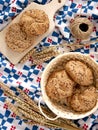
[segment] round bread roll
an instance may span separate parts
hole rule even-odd
[[[77,83],[84,86],[87,85],[87,86],[93,84],[94,79],[92,70],[85,64],[77,60],[75,61],[76,60],[71,60],[65,64],[64,67],[69,76]]]
[[[49,19],[46,13],[42,10],[37,9],[33,9],[31,10],[25,11],[22,15],[20,19],[20,23],[22,27],[23,31],[25,31],[27,35],[42,35],[43,34],[48,30],[49,26]]]
[[[90,86],[86,87],[86,90],[85,88],[84,90],[85,87],[81,86],[83,87],[77,90],[79,91],[76,90],[76,94],[75,92],[71,98],[70,103],[70,105],[74,111],[81,112],[85,112],[91,110],[95,105],[97,101],[97,95],[96,90],[94,86]]]
[[[32,37],[28,37],[25,32],[24,33],[21,29],[21,27],[19,23],[14,23],[11,25],[10,26],[7,31],[6,34],[6,35],[5,39],[8,46],[10,48],[15,51],[19,52],[23,52],[24,51],[28,48],[33,44],[34,38]]]
[[[48,80],[46,87],[46,92],[49,97],[54,101],[59,102],[62,104],[66,103],[66,99],[64,98],[71,96],[73,92],[73,89],[75,85],[75,82],[70,79],[65,71],[66,70],[59,70],[61,71],[54,72],[51,74]]]

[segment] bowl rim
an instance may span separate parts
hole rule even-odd
[[[75,113],[64,111],[63,111],[55,105],[53,103],[49,98],[46,93],[45,88],[45,84],[44,86],[45,82],[45,78],[43,77],[46,77],[47,72],[54,62],[56,62],[56,61],[64,56],[72,55],[73,53],[73,55],[77,54],[85,56],[88,56],[87,54],[84,54],[76,52],[69,52],[71,53],[67,53],[61,54],[52,60],[45,68],[42,74],[41,79],[41,83],[40,81],[41,86],[42,96],[43,100],[50,110],[59,117],[62,118],[70,119],[74,119],[74,120],[83,118],[90,115],[91,114],[95,112],[98,108],[98,98],[96,104],[93,108],[93,109],[90,110],[86,112],[82,113],[75,112]],[[89,56],[89,58],[94,62],[95,62],[97,66],[97,62]]]

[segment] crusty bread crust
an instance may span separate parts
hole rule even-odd
[[[34,10],[29,10],[24,12],[21,17],[20,19],[20,23],[22,27],[22,28],[25,32],[27,35],[38,35],[36,36],[44,34],[48,29],[49,27],[49,20],[48,16],[43,10],[33,9]]]
[[[22,52],[32,45],[34,40],[34,38],[32,37],[28,37],[25,32],[23,32],[19,23],[15,23],[13,24],[8,28],[5,39],[7,44],[9,48],[13,49],[13,50],[18,52]]]

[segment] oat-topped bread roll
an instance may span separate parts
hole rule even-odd
[[[8,46],[10,48],[15,51],[19,52],[23,52],[24,51],[33,44],[34,38],[32,37],[26,36],[28,35],[24,32],[23,32],[19,23],[14,23],[12,24],[11,24],[6,33],[6,35],[5,39]]]
[[[81,112],[85,112],[91,110],[95,105],[97,101],[97,95],[96,90],[94,86],[87,86],[89,87],[80,86],[83,87],[77,90],[76,89],[76,94],[75,92],[71,98],[70,102],[70,106],[72,107],[74,111]]]
[[[72,95],[75,84],[75,82],[70,79],[70,78],[65,71],[66,70],[59,70],[61,71],[54,72],[50,75],[46,86],[46,92],[49,97],[54,101],[62,103],[66,103],[66,99],[65,98],[70,96]]]
[[[48,30],[49,26],[49,19],[47,14],[42,10],[37,9],[33,9],[31,10],[25,11],[22,15],[20,19],[20,24],[22,25],[22,29],[28,34],[26,35],[42,35],[43,34]]]
[[[93,84],[94,79],[92,70],[84,63],[80,61],[76,60],[71,60],[67,62],[64,66],[66,71],[75,82],[81,85],[89,85]]]

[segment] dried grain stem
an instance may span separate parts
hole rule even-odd
[[[50,57],[46,57],[41,59],[35,59],[31,65],[36,65],[41,64],[46,61],[50,59],[51,59],[51,55]]]
[[[53,121],[48,120],[40,114],[38,107],[33,100],[20,89],[19,88],[17,89],[22,97],[21,99],[20,97],[15,95],[12,90],[3,84],[2,84],[1,88],[2,87],[5,91],[8,96],[16,101],[16,102],[17,103],[13,104],[8,101],[6,101],[6,102],[11,110],[18,116],[23,119],[28,121],[25,123],[30,123],[30,121],[36,124],[38,124],[46,126],[52,128],[67,128],[71,130],[79,130],[74,126],[75,127],[70,126],[73,124],[67,124],[71,122],[69,122],[66,124],[67,121],[66,121],[62,119],[60,119]],[[45,113],[46,111],[47,115],[50,115],[51,117],[52,113],[45,107],[42,107]]]
[[[10,89],[8,86],[0,82],[0,86],[4,91],[9,93],[10,95],[15,96],[15,93],[11,90]]]
[[[37,104],[24,92],[19,88],[17,88],[18,91],[22,97],[26,102],[28,104],[31,106],[33,107],[31,108],[34,108],[37,112],[39,110]]]
[[[22,63],[29,59],[30,57],[31,56],[32,56],[35,51],[34,47],[33,49],[26,54],[20,61],[20,63]]]

